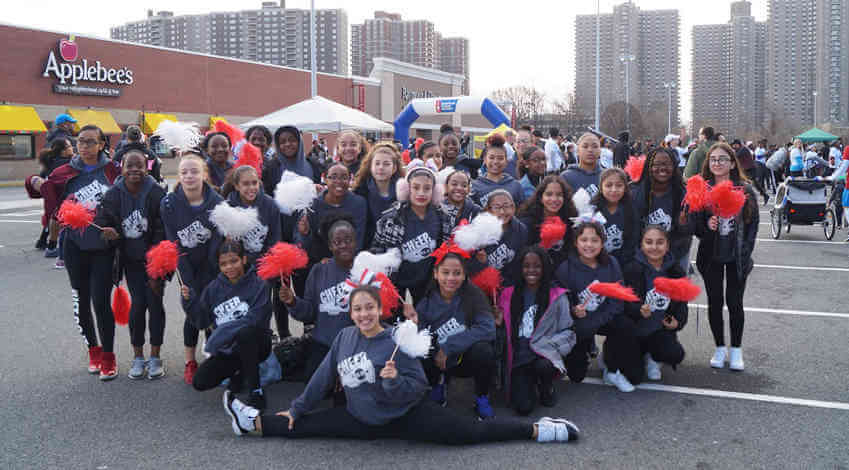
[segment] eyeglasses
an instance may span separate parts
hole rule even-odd
[[[100,141],[93,139],[78,139],[78,145],[83,146],[93,146],[97,145]]]
[[[507,203],[509,204],[496,205],[492,205],[491,208],[494,211],[498,212],[502,212],[512,210],[515,208],[515,204],[511,204]]]
[[[673,168],[673,164],[669,163],[652,163],[651,168],[654,169],[664,169]]]
[[[709,163],[712,164],[728,164],[732,161],[730,157],[710,157],[709,159]]]

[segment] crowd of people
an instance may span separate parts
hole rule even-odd
[[[28,180],[30,195],[44,198],[46,250],[60,250],[71,283],[74,318],[89,351],[88,371],[106,382],[118,376],[110,292],[124,276],[132,299],[129,326],[132,350],[128,377],[156,379],[167,373],[160,355],[165,329],[164,280],[150,278],[144,268],[145,252],[164,239],[176,242],[181,254],[176,274],[183,312],[184,381],[201,391],[227,384],[223,402],[235,433],[290,437],[399,438],[457,444],[516,439],[567,441],[577,439],[578,427],[563,418],[544,418],[533,423],[496,419],[492,395],[501,389],[511,410],[522,417],[558,402],[554,381],[564,375],[574,384],[585,379],[592,358],[597,357],[605,382],[626,393],[645,380],[656,381],[683,361],[687,349],[677,336],[687,323],[687,302],[674,301],[653,287],[656,277],[682,278],[692,274],[690,255],[693,236],[699,239],[695,266],[703,279],[715,349],[709,366],[743,371],[744,294],[759,226],[757,189],[764,196],[768,172],[798,172],[795,146],[779,169],[767,164],[782,149],[723,142],[711,128],[700,129],[699,142],[684,149],[678,136],[668,136],[658,145],[629,143],[627,132],[615,142],[588,132],[566,141],[552,128],[547,140],[529,126],[490,136],[480,158],[470,157],[452,126],[443,126],[437,139],[405,149],[393,141],[370,142],[354,130],[339,133],[333,152],[319,141],[306,153],[302,133],[293,126],[248,128],[244,137],[265,156],[261,171],[234,163],[239,144],[222,132],[208,132],[198,147],[181,150],[176,185],[169,191],[152,176],[157,160],[133,129],[115,154],[106,154],[106,137],[98,127],[87,125],[75,136],[59,135],[45,152],[43,173]],[[354,259],[363,251],[380,254],[398,250],[402,261],[389,277],[405,302],[391,313],[392,319],[412,321],[433,335],[431,353],[423,360],[395,350],[392,323],[382,318],[384,301],[376,285],[351,276]],[[302,339],[304,392],[283,412],[268,411],[259,367],[289,335],[289,317],[310,326]],[[741,212],[728,218],[686,205],[686,179],[698,174],[711,186],[728,181],[746,194]],[[299,245],[308,255],[309,265],[286,280],[264,281],[257,276],[257,260],[279,241]],[[311,179],[319,192],[309,210],[286,214],[275,204],[274,191],[286,171]],[[238,208],[256,208],[260,226],[238,242],[224,236],[210,219],[210,211],[222,202]],[[501,224],[501,239],[469,253],[452,242],[455,228],[489,213]],[[63,229],[56,223],[57,208],[69,197],[96,209],[95,224],[82,231]],[[475,421],[445,408],[453,382],[471,377]],[[621,283],[632,288],[640,301],[626,302],[594,293],[589,287],[596,282]],[[547,249],[541,243],[541,225],[554,217],[567,226],[564,238]],[[500,272],[499,292],[486,293],[470,279],[489,267]],[[634,154],[646,155],[639,179],[622,170]],[[575,204],[578,191],[589,195],[591,205]],[[333,398],[333,407],[316,411],[324,398]],[[731,336],[726,338],[723,309],[727,308]],[[197,363],[201,332],[206,359]]]

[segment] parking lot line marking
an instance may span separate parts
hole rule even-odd
[[[41,224],[41,221],[36,221],[20,220],[0,219],[0,223],[22,223],[37,224]]]
[[[770,313],[783,315],[806,316],[816,316],[836,318],[849,319],[849,313],[820,312],[818,311],[790,310],[784,309],[764,308],[744,306],[744,311]],[[688,304],[688,307],[692,307],[704,309],[708,309],[708,306],[704,304]]]
[[[721,398],[729,398],[754,401],[831,409],[849,411],[849,403],[804,399],[770,395],[756,394],[699,388],[657,384],[644,383],[636,386],[637,389],[644,390],[685,394]],[[583,383],[598,385],[605,385],[602,379],[588,377],[584,379]]]
[[[829,241],[807,240],[778,239],[764,238],[757,238],[756,240],[759,242],[789,243],[814,244],[828,244],[843,245],[847,245],[847,242],[835,241]]]

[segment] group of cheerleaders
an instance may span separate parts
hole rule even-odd
[[[109,304],[116,258],[133,299],[129,327],[134,358],[128,377],[155,379],[166,373],[160,356],[165,320],[163,304],[164,280],[150,279],[145,270],[145,252],[165,238],[177,243],[180,253],[177,279],[184,312],[185,380],[198,390],[209,390],[229,379],[223,402],[235,433],[290,437],[396,438],[454,444],[523,439],[563,442],[578,439],[578,427],[563,418],[543,418],[534,423],[497,419],[489,397],[495,382],[503,387],[509,407],[522,417],[557,402],[554,380],[564,374],[575,384],[585,378],[591,357],[598,356],[604,380],[626,393],[643,380],[661,380],[661,363],[676,367],[686,355],[676,335],[687,323],[687,306],[653,290],[653,278],[687,276],[692,235],[700,238],[696,266],[704,279],[716,349],[710,365],[721,369],[726,361],[722,305],[728,305],[731,332],[730,369],[742,370],[743,293],[758,225],[756,200],[730,146],[720,143],[711,147],[701,174],[712,185],[728,180],[745,189],[747,201],[741,213],[728,219],[683,206],[685,190],[675,153],[660,147],[648,153],[640,180],[633,183],[622,169],[599,170],[600,140],[589,132],[577,141],[579,163],[562,174],[545,175],[544,151],[531,145],[510,152],[499,134],[488,140],[480,176],[473,177],[461,163],[458,138],[451,130],[418,148],[417,159],[405,166],[395,144],[381,141],[370,147],[357,132],[346,131],[337,136],[337,162],[324,172],[304,155],[301,133],[294,127],[280,127],[273,135],[263,127],[249,128],[246,138],[266,155],[261,176],[252,166],[234,166],[231,141],[225,133],[208,133],[199,148],[182,151],[176,188],[167,194],[150,178],[143,148],[129,148],[118,168],[102,151],[105,140],[100,128],[85,125],[79,134],[79,154],[41,186],[48,214],[53,214],[66,197],[97,206],[96,227],[66,233],[64,254],[73,294],[75,318],[89,348],[89,372],[109,381],[118,375],[114,351],[114,323]],[[394,313],[430,330],[434,345],[425,360],[395,350],[391,326],[381,319],[382,303],[378,287],[349,276],[355,257],[362,249],[381,254],[397,247],[403,260],[391,278],[403,298],[413,298]],[[313,326],[306,350],[306,387],[285,412],[267,412],[258,366],[272,352],[272,316],[279,336],[288,336],[288,316]],[[300,244],[309,254],[309,267],[289,280],[268,283],[257,276],[256,260],[278,241]],[[311,179],[322,189],[308,212],[282,215],[271,195],[285,170]],[[450,243],[454,228],[484,212],[495,215],[504,228],[500,241],[471,254]],[[235,207],[256,208],[261,225],[239,242],[223,237],[210,219],[210,210],[223,201]],[[445,408],[450,382],[459,377],[473,378],[475,420]],[[593,282],[619,282],[632,287],[642,302],[628,303],[599,296],[587,288]],[[540,225],[548,217],[559,217],[568,227],[564,240],[547,249],[540,245]],[[469,278],[486,267],[496,268],[503,279],[498,296],[485,295]],[[572,196],[581,187],[593,196],[595,212],[578,214]],[[196,364],[199,331],[205,331],[207,360]],[[335,406],[315,411],[325,398],[332,398]],[[145,329],[149,330],[149,359],[144,358]],[[599,349],[596,335],[606,337]]]

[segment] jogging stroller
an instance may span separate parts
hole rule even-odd
[[[800,178],[788,177],[778,188],[774,205],[770,210],[771,228],[772,237],[777,240],[780,236],[782,228],[789,234],[792,225],[822,225],[826,239],[831,241],[835,232],[837,219],[833,207],[829,205],[828,184],[823,178]]]

